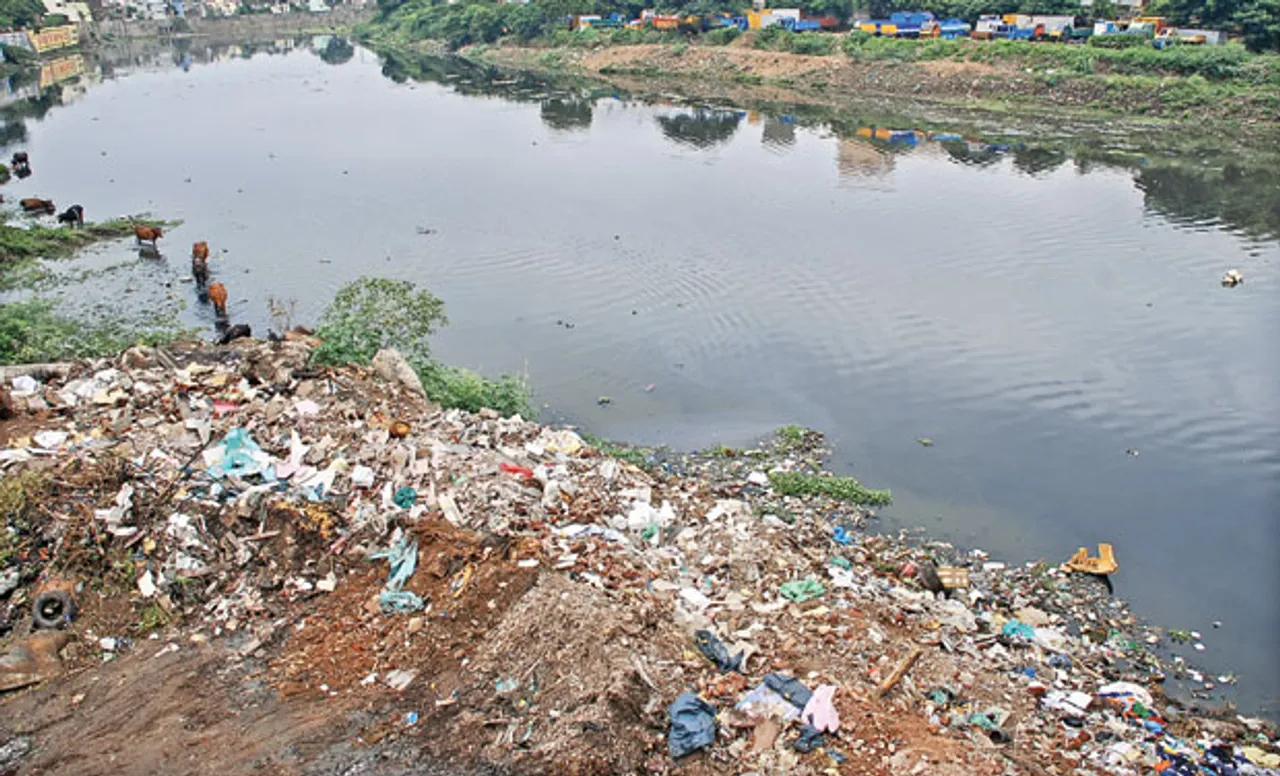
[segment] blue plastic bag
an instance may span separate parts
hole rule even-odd
[[[669,707],[670,728],[668,742],[671,756],[675,759],[679,759],[695,751],[712,745],[715,741],[717,729],[715,719],[716,709],[704,700],[691,693],[682,693]]]

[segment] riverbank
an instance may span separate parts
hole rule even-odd
[[[552,47],[481,45],[461,50],[464,55],[505,66],[613,77],[663,79],[705,87],[770,87],[791,90],[797,98],[832,103],[855,97],[901,98],[953,107],[1036,114],[1044,117],[1097,115],[1144,118],[1272,124],[1280,119],[1280,71],[1270,57],[1258,58],[1257,71],[1218,80],[1195,74],[1126,72],[1109,61],[1110,53],[1083,47],[1025,43],[1007,45],[959,41],[892,41],[894,48],[832,46],[829,55],[811,55],[755,47],[750,35],[725,46],[681,43],[657,45],[611,45],[601,42]]]
[[[914,544],[876,535],[871,511],[837,497],[853,492],[822,471],[822,437],[790,426],[757,447],[682,455],[589,444],[574,433],[487,412],[440,411],[389,370],[310,366],[311,338],[298,334],[277,343],[243,340],[224,348],[193,345],[131,350],[116,358],[8,373],[1,496],[8,529],[0,553],[9,657],[0,664],[2,766],[17,773],[69,773],[127,763],[135,772],[204,773],[294,772],[448,773],[739,773],[746,769],[853,774],[1041,774],[1073,771],[1186,773],[1238,755],[1239,773],[1276,773],[1253,764],[1278,762],[1273,730],[1259,721],[1183,707],[1162,694],[1161,683],[1195,669],[1158,651],[1201,636],[1145,628],[1094,579],[1045,563],[1012,567],[938,543]],[[55,629],[29,633],[36,599],[52,607]],[[797,720],[810,690],[825,734]]]
[[[348,34],[359,24],[367,22],[374,14],[371,8],[340,5],[325,13],[296,12],[284,14],[245,14],[227,17],[188,17],[180,19],[152,20],[105,20],[96,22],[86,28],[87,37],[95,43],[119,39],[162,37],[167,38],[198,37],[217,42],[240,42],[289,35]]]

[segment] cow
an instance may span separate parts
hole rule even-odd
[[[84,210],[81,205],[76,204],[71,206],[57,217],[58,222],[74,226],[84,226]]]
[[[12,157],[12,169],[19,179],[24,179],[30,176],[31,172],[29,164],[29,158],[27,152],[15,152]]]
[[[204,287],[208,282],[208,266],[207,262],[209,254],[209,250],[206,241],[201,241],[193,244],[192,253],[192,273],[199,287]]]
[[[220,282],[215,282],[209,285],[208,296],[214,307],[216,315],[221,319],[226,319],[227,315],[226,310],[226,306],[228,295],[225,286]]]
[[[150,242],[153,248],[159,249],[156,242],[163,234],[161,227],[154,227],[143,225],[135,225],[135,235],[136,241],[139,245],[143,242]]]
[[[55,204],[52,200],[45,200],[37,198],[24,198],[20,200],[20,204],[24,212],[31,214],[43,212],[48,215],[53,215],[57,212]]]
[[[237,339],[252,337],[251,327],[246,324],[237,324],[227,328],[226,330],[218,340],[217,344],[222,345],[226,345]]]

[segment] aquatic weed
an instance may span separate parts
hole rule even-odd
[[[801,472],[771,472],[768,476],[773,489],[781,495],[801,497],[812,496],[823,496],[837,500],[867,506],[883,506],[891,503],[891,491],[866,488],[852,478],[826,474],[817,474]]]

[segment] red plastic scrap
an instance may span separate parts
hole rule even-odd
[[[527,480],[533,479],[534,475],[533,470],[524,467],[504,462],[500,462],[499,467],[502,471],[512,474],[516,474]]]

